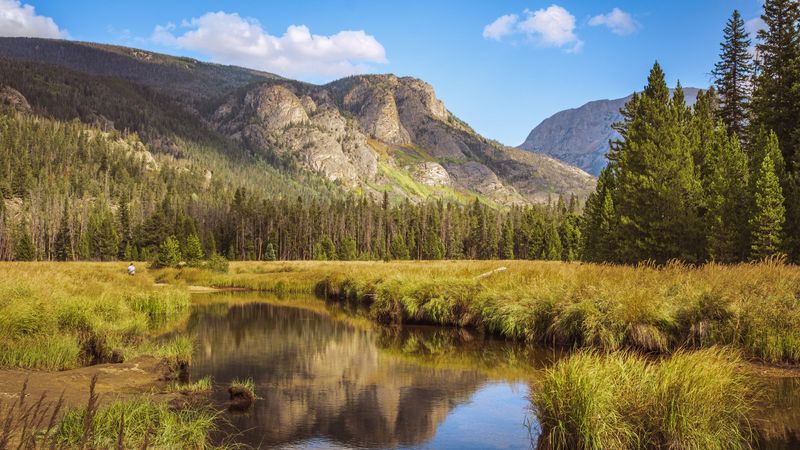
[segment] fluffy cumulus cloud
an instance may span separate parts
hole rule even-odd
[[[518,22],[518,17],[515,13],[501,16],[492,23],[484,26],[483,37],[489,39],[500,40],[504,37],[513,33]]]
[[[576,35],[576,19],[569,11],[560,6],[554,4],[548,7],[534,11],[525,10],[522,18],[514,14],[505,15],[500,17],[484,28],[483,36],[488,39],[500,40],[504,37],[514,35],[523,36],[540,46],[561,48],[568,52],[579,52],[583,46],[583,42]]]
[[[237,13],[208,12],[198,18],[183,22],[178,26],[172,23],[156,26],[151,37],[153,41],[163,45],[196,52],[207,56],[214,62],[239,65],[299,78],[326,79],[370,71],[371,64],[387,62],[384,47],[373,37],[362,30],[354,31],[347,30],[328,36],[314,35],[305,25],[291,25],[282,36],[272,35],[265,31],[257,20],[240,17]]]
[[[67,37],[67,32],[59,28],[52,18],[36,14],[34,7],[28,4],[23,4],[18,0],[0,0],[0,36],[5,37],[13,37],[17,36],[51,38],[63,38]]]
[[[602,14],[592,17],[589,21],[589,26],[606,26],[614,33],[622,36],[631,34],[639,28],[639,25],[630,14],[618,8],[613,8],[612,11],[606,14]]]

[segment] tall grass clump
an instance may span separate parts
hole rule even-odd
[[[588,351],[579,352],[556,363],[532,393],[532,407],[542,429],[538,444],[539,449],[634,449],[657,448],[730,449],[749,448],[751,437],[746,417],[753,403],[753,390],[739,366],[741,362],[733,351],[712,348],[689,352],[678,352],[662,361],[653,361],[629,352],[604,354]]]
[[[158,335],[188,318],[189,306],[189,295],[183,288],[171,286],[155,286],[153,278],[145,273],[132,277],[128,276],[123,265],[104,263],[41,263],[4,263],[0,275],[0,367],[12,367],[43,370],[60,370],[107,362],[116,362],[148,352],[158,345]]]
[[[198,449],[214,448],[208,435],[215,429],[216,413],[210,409],[199,408],[183,409],[174,411],[166,404],[144,399],[119,401],[100,407],[94,413],[89,413],[86,408],[75,409],[67,412],[54,431],[54,440],[61,445],[70,448],[85,446],[91,448],[143,448],[145,443],[154,448],[175,448]],[[87,419],[90,423],[91,431],[89,439],[86,438]]]

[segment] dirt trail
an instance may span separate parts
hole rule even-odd
[[[0,400],[4,403],[18,399],[23,383],[28,379],[27,399],[37,400],[45,392],[48,400],[55,402],[63,391],[65,407],[69,408],[83,406],[87,403],[90,383],[93,376],[98,375],[96,391],[100,396],[100,402],[105,403],[118,399],[127,399],[144,394],[151,394],[150,398],[166,401],[173,399],[176,395],[161,393],[168,382],[164,380],[167,370],[163,363],[154,357],[143,356],[124,363],[112,364],[103,364],[59,372],[48,372],[21,370],[0,370]]]

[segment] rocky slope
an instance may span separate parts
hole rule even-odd
[[[619,111],[630,98],[629,96],[621,99],[591,101],[577,108],[561,111],[546,119],[534,128],[519,148],[532,152],[548,155],[584,170],[597,176],[607,163],[606,154],[609,149],[609,141],[619,138],[618,133],[612,129],[612,124],[623,119]],[[694,88],[684,88],[687,103],[694,104],[699,89]]]
[[[417,79],[390,75],[370,75],[349,77],[321,86],[290,80],[271,74],[126,48],[55,40],[16,38],[0,38],[0,68],[6,75],[5,103],[19,105],[18,92],[35,113],[122,126],[136,129],[155,150],[182,157],[190,157],[180,142],[202,136],[203,142],[213,142],[223,153],[229,147],[243,148],[257,157],[264,157],[281,166],[315,174],[344,188],[374,195],[386,191],[415,201],[435,197],[466,202],[478,195],[488,202],[505,205],[544,201],[558,195],[585,197],[593,188],[595,179],[587,173],[547,156],[506,147],[482,137],[448,111],[429,84]],[[30,75],[52,67],[96,77],[93,84],[115,82],[106,92],[101,87],[80,89],[68,101],[85,103],[89,106],[64,110],[57,101],[48,104],[47,89],[31,81]],[[151,120],[141,130],[123,121],[142,116]],[[136,112],[122,111],[106,103],[136,103]]]

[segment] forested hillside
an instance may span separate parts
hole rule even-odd
[[[3,107],[0,130],[0,189],[3,197],[0,227],[0,259],[153,259],[159,246],[171,236],[187,260],[219,253],[235,259],[356,259],[544,257],[556,259],[578,257],[577,214],[581,197],[595,181],[580,170],[488,141],[450,114],[428,85],[418,80],[384,76],[353,77],[320,87],[245,69],[213,65],[125,48],[49,40],[4,38],[0,40],[0,103]]]

